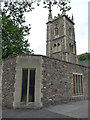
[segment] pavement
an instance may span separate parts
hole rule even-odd
[[[80,101],[76,102],[71,102],[67,104],[58,105],[47,108],[47,110],[51,111],[52,112],[60,114],[74,118],[88,118],[88,101]]]
[[[67,104],[58,105],[47,107],[49,108],[44,108],[39,110],[35,110],[23,109],[24,110],[18,109],[15,110],[11,109],[4,109],[2,113],[2,117],[5,118],[88,118],[88,101],[80,101],[76,102],[71,102]]]

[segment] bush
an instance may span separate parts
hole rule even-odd
[[[90,53],[84,53],[86,54],[82,54],[78,56],[78,60],[81,61],[86,60],[90,60]]]

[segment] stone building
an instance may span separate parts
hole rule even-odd
[[[54,19],[50,18],[49,19],[47,23],[47,37],[46,52],[46,56],[40,55],[18,55],[11,58],[6,58],[8,59],[3,60],[3,64],[2,83],[3,99],[2,101],[3,107],[24,108],[34,108],[43,107],[56,104],[61,104],[64,102],[74,101],[79,100],[83,100],[88,98],[88,67],[84,66],[78,64],[76,52],[76,48],[75,35],[73,18],[73,16],[71,20],[67,15],[63,15],[55,18]]]
[[[49,19],[49,21],[47,23],[47,39],[46,43],[47,41],[46,48],[46,55],[50,57],[55,58],[69,62],[73,63],[77,63],[78,62],[77,60],[76,49],[75,34],[74,26],[73,15],[71,20],[68,16],[64,15],[61,15],[63,16],[58,15],[58,17],[56,17],[52,20],[53,19]]]

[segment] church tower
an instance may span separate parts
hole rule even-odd
[[[56,17],[53,19],[52,20],[51,14],[50,12],[48,19],[47,26],[47,34],[46,49],[46,54],[47,56],[61,60],[62,60],[73,63],[77,63],[76,47],[75,36],[75,32],[74,25],[73,16],[71,17],[73,18],[71,18],[66,15],[59,15],[58,13],[58,17]]]

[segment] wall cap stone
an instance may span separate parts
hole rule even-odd
[[[66,63],[75,65],[86,68],[90,68],[90,67],[85,66],[78,64],[72,63],[65,61],[54,58],[49,57],[44,55],[36,54],[30,54],[32,55],[28,54],[30,55],[26,54],[18,54],[20,55],[11,56],[5,59],[3,59],[3,62],[7,60],[21,56],[35,56],[48,58],[53,60],[60,61]]]

